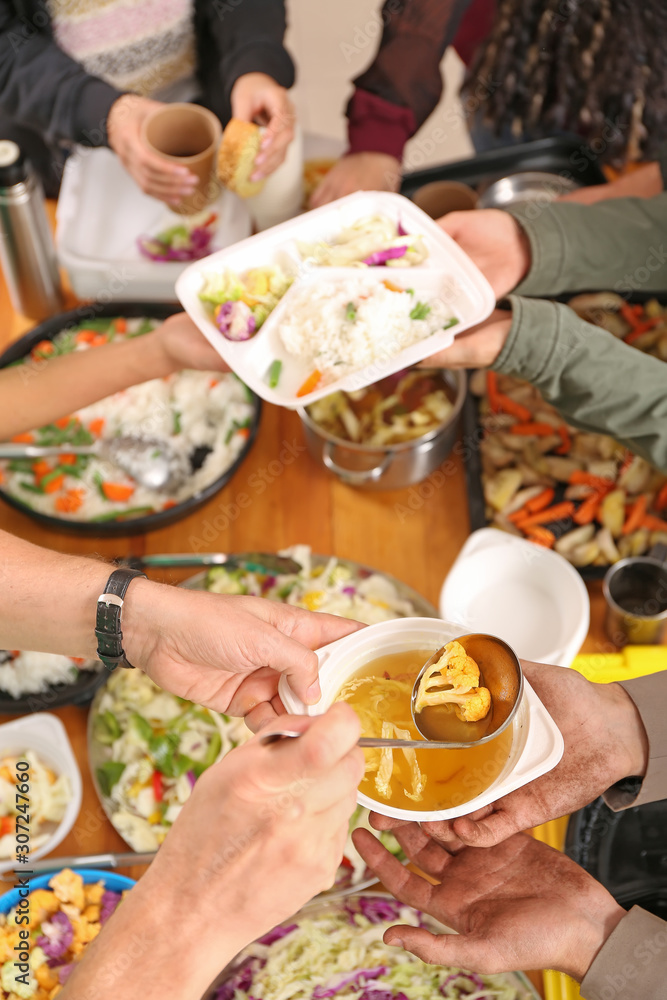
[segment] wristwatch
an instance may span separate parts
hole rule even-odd
[[[122,644],[121,617],[125,594],[132,580],[137,577],[146,578],[146,574],[138,570],[126,568],[120,568],[113,571],[109,577],[103,594],[98,597],[95,634],[98,641],[97,655],[108,670],[112,671],[119,665],[126,668],[134,668],[126,658]]]

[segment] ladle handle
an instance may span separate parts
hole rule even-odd
[[[408,748],[429,749],[459,749],[466,744],[420,740],[405,740],[369,737],[361,737],[358,741],[358,745],[363,748],[382,748],[386,747],[400,749]],[[280,741],[284,739],[301,737],[302,733],[293,731],[283,730],[264,734],[260,738],[260,742],[265,745]]]

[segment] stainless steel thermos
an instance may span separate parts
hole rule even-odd
[[[45,319],[62,309],[62,297],[55,249],[46,214],[41,184],[15,142],[0,140],[0,262],[14,308],[17,312],[37,320]]]

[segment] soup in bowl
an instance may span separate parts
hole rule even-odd
[[[395,818],[419,821],[454,818],[471,812],[494,801],[552,769],[562,757],[563,741],[559,730],[528,683],[524,682],[523,692],[512,722],[500,733],[480,746],[449,750],[365,750],[367,768],[359,788],[358,802],[370,809]],[[404,734],[401,738],[420,738],[410,715],[410,696],[418,671],[436,650],[462,636],[461,627],[436,619],[408,618],[372,625],[318,651],[322,697],[318,705],[306,707],[293,693],[285,677],[281,678],[279,692],[288,713],[320,714],[337,700],[347,700],[359,715],[364,735],[383,736],[383,729],[395,738],[396,728]]]

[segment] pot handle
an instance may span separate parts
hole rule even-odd
[[[351,485],[362,485],[369,482],[376,482],[383,476],[391,464],[392,456],[390,452],[386,453],[379,464],[368,470],[354,470],[346,469],[336,463],[333,457],[333,453],[335,446],[331,441],[325,441],[321,458],[326,468],[345,482]]]

